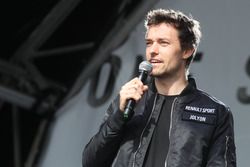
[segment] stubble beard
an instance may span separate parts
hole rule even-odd
[[[155,77],[153,78],[162,79],[168,79],[175,78],[179,76],[179,71],[181,67],[180,66],[182,65],[177,65],[176,67],[172,68],[167,68],[164,70],[159,70],[159,69],[154,72],[154,70],[151,75],[151,76]]]

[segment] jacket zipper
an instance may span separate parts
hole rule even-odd
[[[158,97],[158,94],[156,94],[154,101],[153,107],[149,118],[148,119],[146,124],[141,134],[140,138],[140,142],[138,147],[136,151],[137,152],[135,152],[133,157],[134,157],[133,165],[131,166],[135,167],[136,155],[141,146],[142,138],[146,128],[148,125],[151,119],[152,115],[154,111],[155,106],[157,97]]]
[[[169,147],[167,155],[165,162],[165,165],[163,166],[167,167],[169,154],[170,146],[170,141],[171,143],[170,137],[172,129],[172,126],[173,112],[176,101],[178,98],[176,97],[173,102],[172,104],[171,111],[170,123],[169,132]]]
[[[228,146],[228,142],[229,138],[230,137],[226,136],[226,144],[224,157],[225,161],[225,167],[229,166],[227,164],[227,158]]]

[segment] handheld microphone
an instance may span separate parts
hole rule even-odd
[[[142,82],[144,85],[146,81],[148,76],[151,72],[153,67],[152,66],[148,61],[144,61],[140,63],[139,68],[139,75],[138,77]],[[132,117],[134,113],[134,109],[136,102],[134,99],[129,99],[127,102],[126,107],[125,105],[124,115],[124,119],[127,120]]]

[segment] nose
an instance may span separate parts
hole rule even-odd
[[[155,42],[151,45],[150,50],[150,54],[153,55],[157,55],[159,52],[159,48],[157,43]]]

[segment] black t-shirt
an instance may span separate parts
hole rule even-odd
[[[167,156],[169,145],[169,129],[170,125],[171,109],[173,101],[177,96],[164,96],[165,100],[162,108],[158,122],[154,130],[154,132],[148,149],[146,154],[144,163],[143,167],[164,167],[164,164]]]

